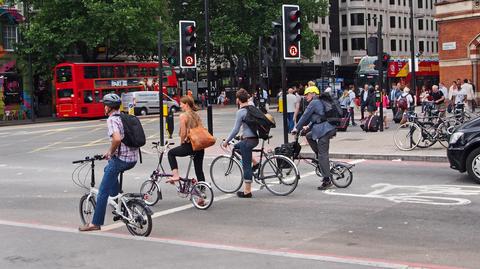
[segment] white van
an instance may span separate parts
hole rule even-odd
[[[133,108],[135,115],[146,115],[150,113],[160,113],[159,108],[159,92],[153,91],[138,91],[134,92],[124,93],[121,95],[122,105],[126,113],[129,108]],[[173,109],[174,113],[180,110],[179,104],[169,96],[163,93],[163,103],[168,105],[168,110]]]

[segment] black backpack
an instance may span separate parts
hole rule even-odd
[[[124,138],[122,139],[122,143],[129,147],[138,148],[143,147],[146,143],[146,139],[144,131],[141,123],[139,119],[132,115],[122,113],[117,115],[121,118],[122,123],[124,130]]]
[[[247,110],[246,118],[245,116],[244,121],[247,125],[252,131],[253,133],[257,134],[257,137],[263,139],[268,139],[270,130],[271,128],[275,128],[275,124],[270,121],[265,115],[264,113],[254,106],[249,105],[244,108]]]
[[[326,121],[335,126],[339,126],[343,117],[343,111],[340,104],[337,99],[333,98],[323,98],[325,99],[321,99],[322,103],[324,104]]]

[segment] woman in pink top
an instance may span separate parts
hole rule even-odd
[[[383,89],[382,92],[382,96],[383,106],[382,111],[383,109],[383,119],[384,129],[388,129],[387,116],[387,109],[389,106],[389,99],[385,89]],[[379,111],[380,111],[380,102],[377,102],[376,104],[378,109],[376,110]]]

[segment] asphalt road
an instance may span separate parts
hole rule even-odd
[[[152,208],[155,212],[153,232],[149,238],[133,238],[122,225],[113,222],[109,213],[102,231],[84,234],[76,231],[79,224],[78,202],[83,190],[72,184],[71,175],[75,167],[70,161],[104,152],[108,144],[104,120],[92,120],[5,127],[0,128],[0,268],[127,268],[152,265],[167,268],[177,268],[181,266],[214,268],[480,268],[480,258],[477,254],[480,244],[477,230],[480,207],[480,186],[472,183],[467,177],[452,170],[444,163],[349,160],[355,163],[353,184],[346,189],[332,189],[325,192],[315,190],[320,183],[306,164],[300,164],[301,180],[295,192],[286,197],[273,196],[266,190],[255,190],[254,199],[241,199],[215,191],[216,200],[210,209],[202,211],[187,207],[189,201],[177,196],[172,185],[162,184],[164,199]],[[125,191],[137,191],[143,181],[155,167],[156,155],[145,146],[144,162],[127,173],[124,185]],[[233,124],[232,110],[215,110],[215,132],[218,137],[225,137]],[[150,142],[158,139],[158,119],[147,118],[142,120]],[[208,150],[204,164],[207,180],[209,163],[220,151],[217,146]],[[96,173],[99,182],[103,165],[99,163]],[[179,167],[186,167],[188,160],[182,160]],[[282,136],[277,128],[275,136]]]

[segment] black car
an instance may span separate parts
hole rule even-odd
[[[447,153],[451,168],[463,172],[467,171],[470,177],[480,184],[480,117],[461,125],[451,136]]]

